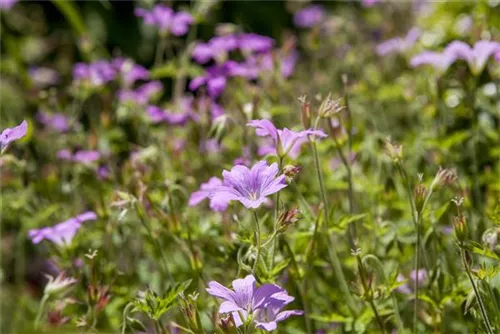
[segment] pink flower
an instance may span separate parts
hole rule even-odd
[[[259,136],[265,136],[270,137],[273,141],[274,151],[273,153],[279,156],[283,157],[288,155],[293,159],[297,158],[300,152],[301,145],[308,141],[308,136],[314,136],[322,138],[327,136],[323,131],[310,129],[298,132],[285,128],[282,130],[276,128],[273,123],[265,119],[260,120],[252,120],[247,125],[256,128],[256,134]],[[266,153],[271,153],[267,147]]]

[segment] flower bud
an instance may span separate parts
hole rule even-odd
[[[453,223],[455,234],[459,242],[462,243],[466,240],[467,236],[467,229],[466,220],[465,216],[461,215],[459,216],[455,216],[453,219]]]
[[[286,176],[287,182],[291,182],[297,176],[301,170],[301,167],[299,166],[287,165],[283,168],[283,174]]]
[[[295,208],[292,209],[283,211],[280,215],[278,219],[278,232],[282,233],[286,231],[287,229],[301,218],[301,214],[299,209]]]
[[[334,100],[331,98],[331,94],[329,94],[323,101],[320,106],[319,109],[319,116],[323,118],[328,118],[341,111],[346,107],[342,105],[341,104],[342,99],[341,98]]]
[[[69,290],[69,288],[78,281],[74,278],[69,277],[65,278],[62,272],[55,278],[49,275],[45,275],[49,281],[45,287],[44,292],[45,295],[56,295],[63,294]]]
[[[440,167],[434,179],[433,183],[437,186],[444,186],[449,185],[455,182],[458,178],[455,169],[444,169]]]
[[[500,232],[500,228],[491,228],[487,230],[483,234],[482,238],[483,242],[489,246],[491,250],[495,249],[498,243],[498,235]]]
[[[402,145],[390,141],[390,139],[387,139],[385,145],[386,152],[391,159],[394,163],[398,163],[402,161],[403,157],[403,149]]]
[[[415,186],[414,191],[414,199],[417,212],[421,212],[425,199],[427,191],[425,185],[421,183],[420,183]]]

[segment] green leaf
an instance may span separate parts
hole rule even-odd
[[[158,320],[162,315],[168,311],[174,306],[177,299],[180,293],[184,292],[191,283],[191,280],[189,280],[184,282],[169,286],[163,296],[159,296],[155,291],[148,290],[143,298],[135,300],[132,302],[135,307],[133,311],[140,311],[148,315],[152,320]]]
[[[353,317],[346,317],[342,315],[335,313],[331,314],[327,316],[323,315],[318,315],[312,314],[311,317],[313,319],[320,322],[330,323],[334,322],[345,323],[349,323],[353,321]]]
[[[482,245],[476,242],[472,241],[465,245],[466,249],[474,253],[475,254],[481,255],[492,259],[499,260],[500,260],[500,257],[489,248]]]
[[[57,7],[68,21],[77,34],[81,36],[86,34],[86,29],[84,21],[80,15],[78,10],[74,2],[70,1],[62,0],[52,0],[53,4]]]
[[[341,217],[339,221],[330,229],[333,232],[344,232],[350,224],[356,221],[363,219],[367,215],[365,212],[364,214],[348,215]]]

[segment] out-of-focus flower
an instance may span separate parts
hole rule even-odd
[[[20,0],[0,0],[0,11],[8,11]]]
[[[226,87],[227,77],[231,75],[231,71],[233,66],[234,66],[234,62],[227,62],[220,65],[215,65],[210,67],[206,69],[205,75],[196,77],[189,83],[189,88],[192,91],[198,90],[197,89],[202,86],[206,84],[208,93],[212,98],[216,98],[221,95],[225,88]]]
[[[421,30],[415,27],[410,30],[404,38],[398,37],[387,40],[379,44],[376,48],[377,54],[383,56],[395,53],[403,53],[412,48],[419,39],[421,34]]]
[[[54,243],[59,246],[65,245],[69,245],[76,234],[76,233],[80,228],[83,222],[91,220],[97,220],[97,215],[93,212],[90,211],[86,212],[50,227],[46,227],[39,229],[32,229],[28,231],[28,235],[31,239],[34,244],[38,244],[45,239],[50,241]]]
[[[457,55],[452,52],[446,50],[441,53],[439,52],[425,51],[413,57],[410,61],[410,65],[413,67],[418,67],[422,65],[429,65],[435,68],[438,72],[442,73],[446,71],[453,62],[457,59]]]
[[[500,52],[500,43],[492,41],[481,40],[477,42],[472,48],[466,43],[459,41],[452,41],[441,53],[426,51],[412,58],[410,63],[412,67],[414,67],[426,64],[434,66],[439,72],[445,72],[452,63],[459,59],[465,60],[468,64],[471,71],[474,75],[479,75],[483,70],[489,58],[497,52]]]
[[[206,183],[202,183],[199,190],[192,193],[189,200],[188,205],[192,207],[197,205],[206,199],[209,199],[212,192],[216,190],[217,187],[222,186],[222,180],[216,177],[211,177]],[[210,199],[210,208],[214,211],[224,211],[227,209],[228,203],[220,203],[214,202]]]
[[[140,86],[134,90],[126,90],[128,89],[121,90],[117,93],[119,99],[121,103],[131,102],[135,103],[139,105],[145,105],[155,96],[160,94],[163,88],[163,87],[160,81],[151,81]]]
[[[102,180],[108,179],[110,175],[110,172],[108,167],[104,166],[100,166],[97,171],[98,178]]]
[[[213,138],[205,140],[200,143],[200,151],[205,153],[212,154],[217,153],[221,151],[221,145],[217,139]]]
[[[279,171],[277,163],[268,166],[267,161],[260,161],[254,165],[251,169],[242,165],[236,165],[229,171],[223,171],[223,184],[215,189],[209,196],[213,205],[222,206],[227,205],[234,200],[238,201],[248,208],[256,209],[267,201],[267,196],[276,193],[287,186],[284,175],[278,175]]]
[[[207,43],[198,43],[194,48],[192,52],[192,56],[195,61],[201,64],[204,64],[213,59],[219,60],[221,62],[227,58],[227,54],[231,51],[238,49],[238,40],[236,35],[233,34],[229,35],[212,37]]]
[[[297,158],[300,153],[301,145],[308,141],[308,136],[313,136],[321,138],[328,137],[322,130],[313,130],[311,129],[297,132],[284,128],[283,130],[277,129],[271,121],[264,119],[261,120],[252,120],[246,125],[256,128],[256,134],[259,136],[264,136],[272,138],[274,146],[274,154],[283,157],[287,155],[294,159]]]
[[[47,275],[46,276],[49,281],[47,283],[44,290],[44,294],[48,296],[59,295],[65,292],[73,285],[78,281],[74,278],[70,277],[66,277],[62,271],[58,276],[54,278],[53,276]]]
[[[217,282],[213,281],[209,282],[206,290],[210,295],[224,300],[219,309],[219,313],[231,313],[235,325],[239,327],[249,320],[249,316],[254,322],[256,327],[269,331],[276,329],[277,323],[293,315],[302,315],[303,311],[296,310],[286,311],[281,311],[285,306],[294,300],[285,290],[274,284],[265,284],[257,288],[254,276],[249,275],[242,279],[235,279],[232,284],[234,291],[227,288]]]
[[[45,67],[32,67],[27,71],[34,85],[38,88],[45,88],[57,84],[59,81],[60,77],[57,71],[53,69]]]
[[[186,123],[190,119],[196,119],[196,115],[190,109],[179,112],[173,112],[169,110],[160,108],[160,107],[154,105],[150,105],[145,109],[150,118],[153,123],[167,122],[172,125],[182,125]]]
[[[175,13],[171,8],[158,3],[150,11],[140,8],[135,8],[135,15],[143,18],[145,24],[155,26],[159,29],[160,33],[165,34],[169,32],[176,36],[181,36],[186,34],[189,29],[189,27],[194,21],[193,17],[188,13],[183,11]]]
[[[458,59],[465,60],[468,64],[472,73],[475,75],[479,75],[483,70],[489,58],[495,54],[496,52],[500,52],[500,43],[492,41],[482,40],[477,42],[476,42],[474,46],[472,47],[465,43],[460,41],[455,41],[449,44],[446,49],[453,53]]]
[[[0,150],[3,152],[7,147],[9,145],[13,142],[20,139],[26,135],[27,131],[27,123],[24,119],[23,122],[17,126],[12,128],[8,128],[4,129],[0,135]]]
[[[404,281],[406,281],[406,277],[401,274],[398,274],[397,278],[397,282],[405,282],[404,284],[401,285],[396,288],[396,292],[397,291],[404,294],[409,294],[412,292],[407,283]]]
[[[48,128],[54,131],[61,132],[65,132],[69,130],[69,122],[67,118],[64,114],[60,113],[52,113],[50,114],[39,110],[37,117],[38,121]]]
[[[82,84],[87,85],[91,87],[99,87],[115,79],[116,75],[116,70],[113,65],[109,62],[104,60],[100,60],[89,64],[82,63],[78,63],[74,65],[73,70],[73,77],[74,81],[78,84]]]
[[[120,57],[113,59],[112,64],[113,66],[121,77],[125,85],[126,86],[130,86],[138,80],[145,80],[149,78],[149,71],[141,65],[135,64],[133,60]]]
[[[412,281],[416,283],[418,277],[418,286],[421,287],[424,283],[428,276],[427,270],[423,269],[419,269],[417,270],[412,270],[410,273],[410,277]]]
[[[294,23],[297,27],[306,28],[310,28],[316,26],[320,24],[324,21],[325,15],[325,11],[323,6],[319,5],[311,5],[302,9],[295,13],[294,18]]]
[[[433,185],[438,186],[444,186],[449,185],[455,182],[458,178],[457,174],[455,169],[444,169],[440,167],[433,181]]]
[[[265,36],[253,33],[243,33],[238,36],[238,40],[239,48],[244,54],[259,53],[264,53],[269,52],[272,48],[274,44],[274,40],[272,38]]]
[[[365,7],[371,7],[382,1],[380,0],[362,0],[362,6]]]
[[[63,150],[58,151],[57,155],[58,159],[71,161],[84,164],[90,164],[97,161],[101,158],[101,154],[99,151],[91,150],[78,150],[73,154],[70,150],[66,149],[61,149]]]

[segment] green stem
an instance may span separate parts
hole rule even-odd
[[[391,291],[391,297],[393,305],[395,318],[396,318],[396,324],[398,329],[398,333],[403,334],[405,333],[405,330],[403,322],[401,318],[397,299],[395,295],[394,291]],[[375,255],[369,254],[365,256],[364,256],[362,260],[363,263],[366,263],[370,259],[374,261],[377,265],[378,272],[382,279],[385,285],[388,285],[387,279],[381,262]]]
[[[460,245],[460,250],[463,263],[466,273],[468,277],[473,288],[475,294],[478,301],[478,303],[485,327],[488,334],[493,334],[494,332],[489,321],[483,301],[481,296],[477,288],[473,278],[470,272],[470,270],[466,257],[465,252],[462,247],[462,245]]]
[[[164,274],[168,277],[170,281],[174,281],[172,274],[169,268],[168,263],[165,256],[161,246],[158,241],[154,236],[151,227],[148,223],[145,217],[145,215],[142,209],[138,203],[136,203],[136,210],[142,224],[146,229],[148,233],[148,235],[153,245],[157,250],[157,251],[160,255],[162,262],[163,266],[160,266],[160,268],[163,268],[163,274]]]
[[[260,260],[261,246],[261,236],[259,219],[255,210],[253,210],[253,213],[255,221],[255,237],[256,241],[257,253],[255,261],[252,269],[252,273],[255,275],[259,260]]]
[[[277,233],[278,227],[278,223],[280,204],[280,191],[278,191],[276,195],[275,211],[274,216],[274,221],[273,238]],[[279,245],[278,244],[279,240],[277,239],[273,239],[275,240],[272,247],[271,252],[271,264],[270,269],[271,271],[274,267],[275,261],[275,255],[276,249]],[[283,161],[283,157],[280,156],[278,162],[279,173],[281,173],[282,169]]]
[[[335,242],[330,234],[328,230],[329,222],[328,224],[329,218],[328,202],[324,185],[323,177],[320,165],[316,142],[314,140],[310,140],[313,152],[315,167],[317,174],[323,206],[325,223],[324,226],[325,233],[327,237],[327,248],[329,257],[335,274],[346,302],[354,316],[358,311],[357,306],[352,296],[343,272],[338,255],[335,248]]]
[[[42,316],[44,312],[45,305],[49,298],[49,296],[48,294],[44,294],[39,306],[38,309],[34,324],[34,328],[35,330],[38,329]]]
[[[419,288],[419,274],[418,272],[420,264],[420,227],[418,224],[416,227],[417,236],[415,260],[415,296],[414,303],[413,324],[413,329],[414,333],[417,333],[417,316],[418,310]]]

